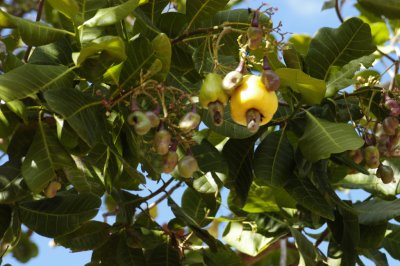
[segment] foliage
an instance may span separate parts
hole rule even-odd
[[[280,260],[292,264],[315,265],[335,263],[354,265],[363,255],[380,265],[388,265],[384,249],[395,259],[400,259],[399,229],[395,221],[400,215],[399,191],[400,173],[399,122],[400,108],[399,59],[394,56],[400,31],[399,0],[359,0],[356,6],[360,14],[343,22],[338,28],[323,28],[314,36],[294,35],[288,39],[281,31],[281,23],[274,21],[274,9],[263,4],[258,10],[232,9],[240,1],[212,0],[171,1],[163,0],[77,0],[63,1],[39,1],[38,10],[34,1],[5,1],[0,12],[1,41],[0,46],[0,148],[4,156],[0,171],[0,255],[10,253],[23,263],[38,255],[37,245],[30,240],[32,232],[55,239],[55,243],[75,251],[93,251],[91,261],[85,265],[251,265],[269,265]],[[363,189],[371,195],[361,203],[344,200],[336,194],[339,189]],[[155,207],[165,199],[175,218],[160,226],[154,218]],[[109,211],[104,216],[115,216],[115,222],[94,220],[103,200]],[[338,14],[344,1],[325,1],[323,8]],[[180,186],[186,187],[181,202],[176,202],[173,192]],[[160,186],[146,195],[145,184],[151,179]],[[229,216],[220,216],[218,211],[226,201],[230,212]],[[261,76],[251,83],[242,80],[244,74]],[[318,249],[322,241],[330,246],[326,255]],[[325,227],[320,234],[307,234],[305,230]],[[33,12],[38,16],[36,21],[29,20],[25,15]],[[246,98],[256,86],[258,96]],[[29,230],[23,233],[22,224]]]

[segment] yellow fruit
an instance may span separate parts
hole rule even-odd
[[[263,82],[262,81],[261,77],[253,75],[245,75],[241,84],[238,88],[237,87],[231,96],[230,105],[231,116],[233,120],[237,123],[241,125],[248,126],[249,123],[248,118],[248,111],[254,109],[260,113],[261,117],[259,125],[264,125],[270,121],[277,110],[278,106],[278,99],[274,91],[268,91]]]

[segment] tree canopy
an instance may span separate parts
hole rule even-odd
[[[1,37],[0,46],[0,146],[3,163],[0,168],[0,260],[11,255],[21,262],[27,262],[38,254],[38,249],[30,236],[34,233],[53,239],[55,243],[74,252],[92,251],[91,259],[82,265],[319,265],[362,265],[361,256],[366,257],[378,265],[388,265],[387,255],[400,260],[400,185],[400,77],[399,73],[400,0],[358,0],[354,7],[359,15],[344,20],[340,10],[347,1],[329,0],[322,7],[336,13],[342,24],[336,28],[321,28],[315,36],[285,33],[281,22],[274,19],[275,8],[265,3],[257,9],[234,9],[240,1],[218,0],[53,0],[1,1],[0,20]],[[164,199],[175,217],[165,224],[159,224],[155,218],[155,209]],[[362,189],[370,195],[362,201],[344,200],[336,191]],[[94,219],[103,203],[108,208],[103,217],[115,217],[101,222]],[[180,186],[185,188],[181,201],[176,200],[174,193]],[[230,214],[222,216],[217,212],[225,202]],[[146,194],[150,180],[159,186]],[[329,246],[326,253],[319,248],[324,241]]]

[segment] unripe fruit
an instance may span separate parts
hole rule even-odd
[[[253,75],[245,75],[241,84],[238,88],[237,87],[231,96],[230,104],[231,118],[237,123],[244,126],[248,126],[248,111],[253,109],[259,112],[260,118],[259,126],[268,123],[272,118],[278,107],[278,99],[274,91],[268,91],[261,79],[261,77]],[[251,129],[255,129],[254,125],[249,125]],[[257,122],[258,117],[251,117],[256,119]],[[253,110],[251,115],[255,114]]]
[[[394,179],[394,174],[393,169],[389,166],[381,164],[380,164],[377,170],[376,174],[382,181],[385,184],[391,183]]]
[[[397,118],[392,116],[388,116],[390,117],[386,117],[383,122],[383,128],[385,132],[388,136],[392,136],[396,134],[396,129],[398,128],[399,124],[399,122]]]
[[[239,86],[243,79],[243,74],[238,71],[235,70],[228,73],[224,78],[222,82],[222,85],[225,92],[226,93],[229,95],[231,95],[235,89]]]
[[[128,115],[127,122],[129,123],[128,124],[133,126],[135,131],[138,135],[143,135],[147,134],[151,127],[151,123],[149,119],[146,115],[146,114],[140,111],[136,111]]]
[[[176,166],[178,162],[178,156],[176,152],[174,151],[169,151],[166,155],[164,159],[164,162],[162,172],[165,173],[171,173],[174,169]]]
[[[223,124],[224,112],[224,105],[217,101],[215,102],[213,102],[208,105],[208,109],[211,115],[212,121],[215,126],[220,126]]]
[[[263,31],[260,27],[256,27],[252,26],[248,28],[247,33],[248,41],[248,45],[249,49],[254,50],[255,50],[261,45],[263,36]]]
[[[160,155],[164,155],[168,153],[170,144],[171,144],[171,135],[169,131],[164,129],[160,129],[155,135],[154,140],[154,145],[156,152]]]
[[[378,148],[375,146],[369,146],[364,149],[364,156],[366,163],[366,165],[370,168],[377,168],[380,164],[380,156]]]
[[[145,113],[150,122],[152,128],[154,128],[158,127],[160,123],[160,119],[158,115],[157,115],[153,112],[151,111],[149,111]]]
[[[209,73],[205,78],[200,90],[199,95],[199,99],[200,105],[204,108],[208,108],[208,107],[211,102],[215,102],[217,101],[223,104],[224,105],[226,104],[228,100],[228,96],[224,91],[222,87],[222,80],[221,76],[215,73]]]
[[[57,181],[51,181],[49,185],[47,187],[44,193],[47,198],[54,198],[59,190],[61,189],[61,183]]]
[[[262,82],[263,82],[268,91],[277,91],[280,85],[280,79],[278,75],[274,72],[271,70],[263,70],[261,78],[262,78]]]
[[[178,162],[178,168],[179,174],[183,177],[188,178],[192,177],[193,173],[199,169],[197,161],[193,156],[189,155],[185,156]]]
[[[349,155],[351,159],[352,159],[354,163],[359,164],[363,161],[364,157],[362,151],[359,149],[355,150],[350,151]]]
[[[184,132],[188,132],[196,128],[197,128],[200,123],[201,119],[200,115],[194,112],[187,112],[184,117],[180,120],[179,125],[180,129]]]

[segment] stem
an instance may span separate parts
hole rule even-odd
[[[279,265],[282,266],[286,266],[287,264],[287,239],[285,238],[280,240],[280,260]]]
[[[163,184],[162,186],[152,193],[145,197],[138,199],[126,202],[123,203],[128,204],[133,204],[137,203],[139,204],[143,202],[145,202],[153,198],[164,191],[166,188],[167,187],[173,182],[174,178],[172,176],[168,181]]]
[[[394,72],[393,77],[390,84],[389,89],[389,91],[393,91],[395,87],[396,81],[396,76],[399,72],[399,69],[400,61],[396,61],[395,63],[394,61]]]
[[[321,234],[319,237],[316,241],[314,245],[316,247],[318,247],[324,240],[328,235],[329,234],[329,230],[327,229],[325,229]]]
[[[174,191],[180,187],[183,182],[184,181],[180,181],[172,187],[167,191],[165,192],[166,193],[154,202],[149,205],[148,208],[149,209],[151,209],[158,205],[160,203],[174,193]]]
[[[38,4],[38,9],[36,17],[36,22],[40,21],[42,15],[43,9],[44,4],[45,0],[40,0],[40,2]],[[28,61],[28,59],[30,55],[32,48],[32,46],[28,46],[26,51],[25,52],[23,60],[26,64]]]

